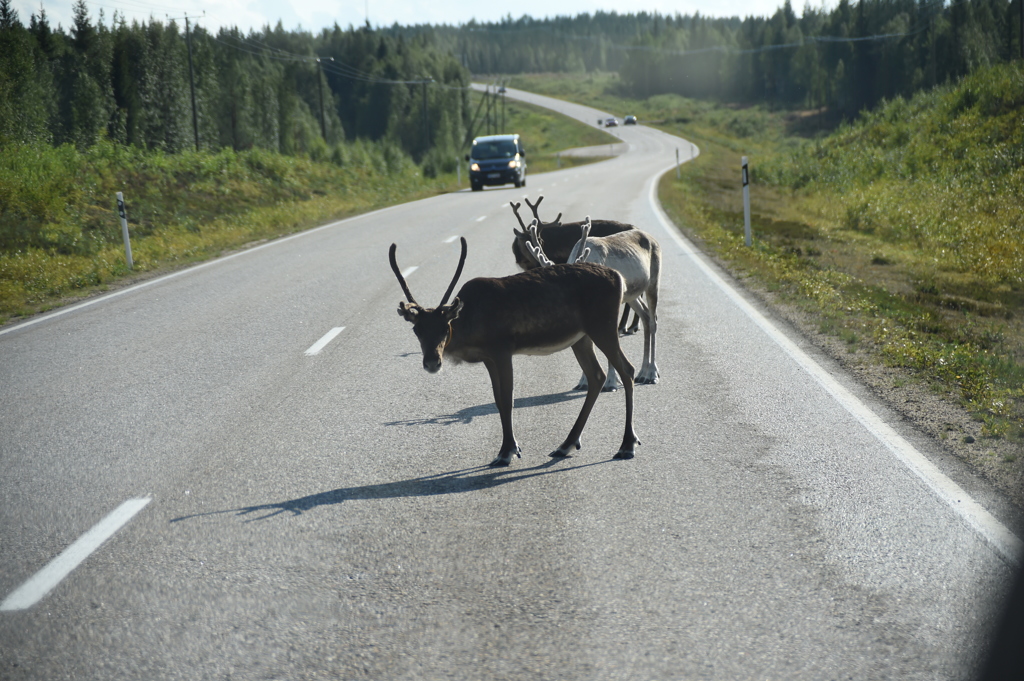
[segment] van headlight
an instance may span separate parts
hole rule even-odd
[[[480,169],[479,164],[474,162],[470,164],[470,170],[476,172],[480,171]]]
[[[508,165],[509,168],[517,168],[519,165],[519,161],[517,160],[511,160]]]

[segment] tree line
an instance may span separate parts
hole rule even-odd
[[[1008,61],[1020,55],[1019,6],[1021,0],[957,0],[947,5],[941,0],[861,0],[855,5],[843,0],[830,12],[808,6],[798,18],[788,0],[771,18],[735,22],[691,21],[646,39],[643,45],[662,49],[629,52],[620,73],[630,89],[640,96],[658,91],[733,101],[762,101],[789,107],[827,108],[851,118],[885,100],[956,81],[978,68]]]
[[[542,20],[526,17],[452,27],[392,27],[391,32],[407,36],[427,34],[456,55],[473,73],[574,72],[601,70],[618,72],[625,92],[641,98],[669,92],[695,98],[744,103],[764,102],[782,107],[826,107],[847,118],[884,100],[957,80],[978,68],[1024,57],[1021,45],[1021,0],[840,0],[831,11],[807,5],[799,17],[788,0],[771,17],[715,18],[641,12],[633,14],[606,12]]]
[[[360,139],[409,156],[430,168],[446,167],[461,152],[476,116],[468,88],[471,74],[615,70],[626,93],[640,98],[665,93],[723,101],[827,109],[848,118],[884,100],[957,79],[978,68],[1021,56],[1020,0],[842,0],[831,10],[807,6],[799,17],[788,0],[770,17],[718,18],[675,14],[599,12],[547,19],[522,18],[460,25],[327,28],[316,34],[268,27],[247,33],[222,27],[217,33],[177,21],[126,22],[123,16],[92,21],[85,0],[75,0],[71,29],[52,28],[42,8],[24,26],[9,0],[0,0],[0,144],[31,141],[87,147],[102,136],[123,144],[175,152],[186,149],[263,148],[282,153],[340,160],[345,145]]]
[[[470,123],[469,72],[451,53],[439,49],[426,37],[408,37],[364,28],[343,30],[336,25],[317,34],[269,27],[246,34],[234,28],[211,33],[196,24],[154,21],[129,23],[115,12],[108,23],[101,9],[98,21],[91,20],[85,0],[75,0],[70,30],[54,29],[42,8],[25,26],[8,0],[0,0],[0,144],[30,142],[88,147],[104,136],[118,143],[174,153],[197,147],[204,150],[262,148],[285,154],[305,154],[317,159],[337,158],[343,145],[361,139],[413,157],[418,162],[453,163]]]

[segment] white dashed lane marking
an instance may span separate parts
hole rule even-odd
[[[313,356],[318,354],[322,350],[339,334],[343,331],[345,327],[335,327],[328,332],[319,340],[315,344],[305,351],[306,356]]]
[[[0,611],[24,610],[30,608],[43,598],[73,570],[151,501],[151,497],[127,500],[68,547],[41,570],[10,594],[0,605]]]

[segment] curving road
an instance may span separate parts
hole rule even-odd
[[[611,161],[530,177],[526,188],[458,192],[337,222],[0,330],[0,679],[967,679],[976,665],[1021,549],[1019,515],[1006,501],[896,419],[831,362],[747,296],[670,227],[654,201],[654,183],[689,143],[640,125],[616,129],[629,151]],[[636,426],[643,443],[634,461],[611,461],[622,435],[622,395],[601,395],[576,456],[556,463],[546,455],[566,434],[581,404],[573,354],[516,358],[516,430],[525,455],[507,470],[486,469],[501,440],[486,371],[479,365],[448,366],[439,376],[424,373],[414,335],[394,311],[402,295],[386,260],[392,241],[414,294],[424,305],[436,304],[455,270],[460,235],[470,242],[464,278],[513,274],[510,201],[543,194],[542,215],[572,220],[588,215],[631,221],[660,239],[664,255],[658,350],[662,381],[636,390]],[[591,123],[607,113],[511,91]],[[638,364],[642,339],[630,336],[622,345]]]

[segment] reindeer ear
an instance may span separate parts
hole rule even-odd
[[[415,322],[421,309],[420,306],[414,303],[408,304],[403,301],[400,301],[398,311],[399,316],[403,316],[407,322],[415,323]]]
[[[446,321],[450,322],[457,318],[463,307],[463,303],[457,296],[450,305],[445,308],[444,315]]]

